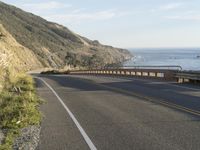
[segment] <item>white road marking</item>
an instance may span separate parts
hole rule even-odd
[[[55,91],[45,80],[41,78],[35,77],[36,78],[40,80],[44,83],[45,83],[45,84],[54,94],[60,102],[67,112],[77,127],[81,134],[91,150],[97,150],[97,149],[89,137],[81,126],[80,124],[73,114],[70,110],[65,104],[63,101]]]

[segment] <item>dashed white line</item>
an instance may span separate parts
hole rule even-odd
[[[65,104],[63,101],[55,91],[44,79],[38,77],[34,77],[42,81],[54,94],[60,102],[67,112],[77,127],[83,137],[90,149],[91,150],[97,150],[97,149],[89,137],[81,126],[80,124],[73,114],[70,110]]]

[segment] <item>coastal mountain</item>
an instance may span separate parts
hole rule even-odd
[[[0,57],[1,55],[0,61],[4,61],[10,59],[9,63],[11,63],[17,69],[22,68],[20,69],[29,70],[44,67],[62,68],[67,65],[82,66],[82,67],[91,66],[91,67],[102,66],[109,64],[119,63],[131,58],[130,52],[126,50],[100,44],[97,40],[93,41],[79,35],[71,31],[67,28],[63,26],[56,23],[50,22],[40,17],[22,10],[13,6],[8,5],[0,1]]]

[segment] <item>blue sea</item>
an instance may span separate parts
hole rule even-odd
[[[130,49],[134,56],[132,59],[124,63],[125,66],[162,66],[175,65],[180,66],[184,69],[182,70],[200,70],[200,48],[156,48],[157,49],[149,48],[143,48],[145,49],[140,48],[138,49]]]

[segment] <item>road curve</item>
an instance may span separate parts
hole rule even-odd
[[[161,150],[196,150],[200,149],[200,118],[198,114],[200,110],[200,88],[195,86],[178,85],[159,81],[135,79],[133,78],[118,78],[103,76],[85,76],[81,75],[71,76],[73,75],[65,76],[60,75],[53,76],[38,75],[39,79],[35,77],[38,94],[47,101],[41,107],[44,117],[38,150],[63,150],[67,149],[74,150],[96,149],[103,150]],[[69,109],[90,140],[94,147],[90,147],[68,111],[65,109],[64,105]],[[171,105],[166,105],[159,101],[163,101]],[[179,107],[187,109],[179,109]]]

